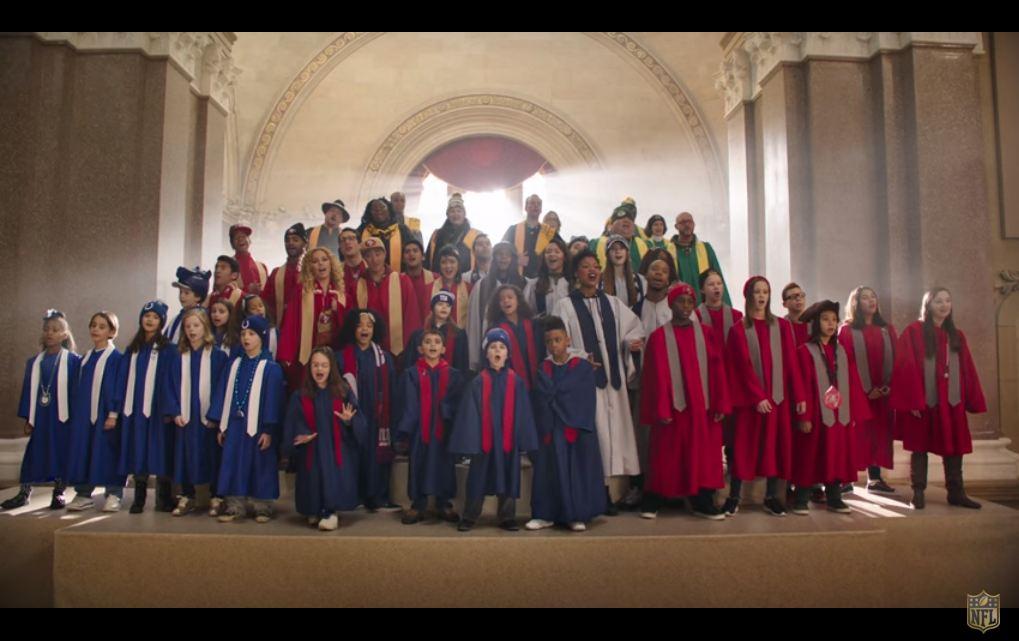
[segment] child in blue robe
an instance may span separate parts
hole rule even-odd
[[[83,357],[71,412],[71,438],[68,468],[68,480],[75,485],[76,497],[68,506],[68,511],[78,511],[93,508],[94,502],[91,496],[97,485],[105,487],[104,512],[115,512],[120,510],[126,476],[118,472],[120,441],[119,422],[116,417],[117,375],[123,354],[112,344],[119,327],[118,318],[112,312],[99,311],[90,319],[89,329],[94,345]]]
[[[332,349],[323,345],[312,351],[301,388],[292,395],[287,411],[282,448],[286,456],[294,462],[296,471],[295,502],[297,511],[306,517],[309,524],[325,531],[335,530],[340,525],[337,512],[355,510],[361,502],[359,490],[359,443],[369,439],[369,428],[357,405],[357,400],[349,386],[342,377]]]
[[[41,341],[42,351],[27,361],[18,415],[25,420],[25,434],[31,436],[22,463],[20,478],[21,487],[18,494],[0,505],[4,510],[25,506],[31,496],[31,484],[54,482],[54,487],[50,509],[62,509],[65,505],[63,494],[65,488],[70,430],[70,407],[75,391],[81,358],[74,352],[74,340],[64,315],[56,310],[48,310],[44,318]]]
[[[516,498],[520,496],[520,456],[522,452],[533,452],[539,448],[529,395],[523,379],[507,366],[511,339],[503,329],[495,328],[487,331],[482,348],[487,364],[472,381],[458,408],[449,447],[450,452],[470,456],[464,511],[458,527],[459,531],[469,531],[480,517],[485,495],[495,495],[499,497],[498,516],[501,528],[511,531],[519,530],[515,517]]]
[[[207,415],[208,420],[219,425],[220,432],[218,439],[223,448],[222,461],[217,481],[217,492],[226,497],[226,511],[218,517],[220,522],[228,523],[246,516],[246,502],[253,502],[256,523],[265,523],[272,519],[271,503],[279,497],[279,482],[277,468],[277,445],[282,435],[284,388],[283,372],[280,366],[272,360],[266,347],[268,323],[264,317],[252,316],[241,323],[241,344],[245,353],[233,359],[228,366],[227,375],[222,377]]]

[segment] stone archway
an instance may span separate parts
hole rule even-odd
[[[433,151],[454,140],[478,134],[500,135],[530,146],[557,168],[580,166],[598,170],[602,165],[597,152],[587,138],[562,116],[527,99],[499,94],[473,94],[449,98],[425,106],[403,121],[384,137],[365,170],[355,202],[362,203],[377,195],[400,189],[409,174]]]

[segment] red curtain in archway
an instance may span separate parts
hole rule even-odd
[[[531,148],[513,140],[495,136],[481,136],[461,139],[447,144],[429,155],[422,163],[429,172],[448,184],[470,191],[481,192],[513,188],[536,173],[546,164],[546,160]]]

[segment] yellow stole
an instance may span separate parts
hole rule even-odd
[[[461,328],[466,330],[467,323],[469,316],[468,308],[469,306],[469,289],[466,283],[462,282],[456,284],[456,290],[452,292],[456,300],[456,307],[453,319],[456,324]],[[443,290],[451,291],[443,287],[441,278],[437,278],[433,283],[431,292],[430,299]]]
[[[463,244],[470,250],[470,271],[474,271],[476,262],[473,250],[473,244],[480,233],[472,227],[464,236],[462,240]],[[428,257],[428,261],[429,265],[434,264],[434,257],[436,252],[439,248],[436,247],[436,239],[438,230],[434,230],[431,236],[428,244],[430,249]]]
[[[540,259],[545,249],[549,243],[555,237],[555,231],[548,225],[542,223],[540,226],[540,231],[535,244],[535,255]],[[517,250],[518,256],[523,254],[525,250],[526,228],[526,221],[516,225],[514,243]],[[522,273],[524,272],[522,267],[517,270]],[[472,270],[473,268],[473,256],[472,258]]]
[[[385,285],[388,289],[388,332],[390,339],[390,350],[396,357],[402,353],[404,347],[402,307],[402,290],[399,271],[392,271],[382,280],[389,282]],[[368,303],[367,280],[371,277],[367,274],[358,280],[356,293],[358,308],[367,308]]]
[[[698,274],[703,273],[710,268],[706,248],[703,242],[697,240],[695,249],[698,267]]]
[[[302,365],[307,363],[312,351],[316,320],[314,310],[315,293],[319,286],[316,282],[311,291],[304,289],[302,295],[301,340],[298,360]],[[327,301],[329,293],[335,293],[337,300],[341,306],[346,307],[345,295],[341,284],[338,290],[331,289],[326,292]],[[333,322],[339,322],[341,318],[337,315]]]

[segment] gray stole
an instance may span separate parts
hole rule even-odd
[[[684,386],[684,379],[679,358],[678,346],[671,322],[663,326],[672,388],[673,408],[679,412],[685,411],[687,404]],[[699,323],[693,322],[696,349],[702,390],[706,408],[710,407],[710,401],[707,372],[707,363],[706,346],[702,328]]]
[[[723,342],[727,340],[730,330],[734,323],[732,309],[729,305],[722,304],[723,320]],[[712,319],[709,310],[703,302],[699,307],[701,322],[705,325],[712,327]]]
[[[953,407],[959,404],[961,400],[961,393],[959,373],[959,354],[951,350],[950,346],[946,345],[949,355],[948,370],[948,397],[949,405]],[[938,405],[938,389],[936,381],[935,357],[925,357],[924,364],[924,375],[926,402],[928,408],[932,408]]]
[[[806,344],[813,360],[817,385],[818,397],[823,423],[829,427],[835,424],[835,416],[833,411],[824,404],[824,396],[829,385],[828,370],[819,345],[812,341]],[[836,342],[837,385],[842,401],[838,409],[839,413],[838,422],[843,425],[848,425],[850,421],[850,395],[848,369],[848,360],[844,348]]]
[[[770,346],[772,358],[772,384],[771,399],[777,405],[784,402],[784,371],[782,351],[780,325],[777,318],[770,326]],[[762,387],[764,386],[763,368],[760,347],[753,318],[750,326],[745,332],[749,352],[754,369]]]
[[[864,391],[869,394],[874,387],[871,380],[869,365],[869,360],[862,330],[851,328],[854,350],[861,380]],[[889,386],[891,381],[893,361],[893,354],[890,336],[887,327],[881,327],[883,341],[882,378],[881,386]]]

